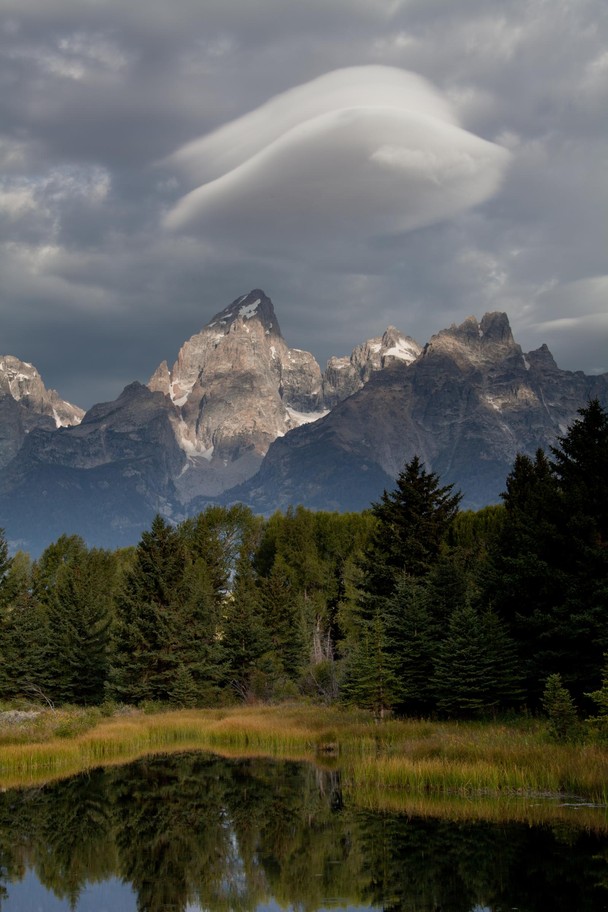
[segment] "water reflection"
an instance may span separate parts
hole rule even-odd
[[[28,909],[163,912],[184,912],[189,909],[251,910],[274,903],[305,911],[334,906],[374,907],[405,912],[469,912],[473,909],[583,912],[608,909],[608,839],[561,826],[531,828],[523,825],[468,824],[359,811],[343,804],[338,773],[298,764],[254,760],[230,761],[198,754],[147,759],[128,766],[95,771],[70,780],[32,790],[12,791],[0,795],[0,909],[12,912]]]

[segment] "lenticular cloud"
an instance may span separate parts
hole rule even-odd
[[[360,242],[417,228],[448,218],[489,198],[498,188],[509,158],[509,152],[462,129],[446,101],[431,85],[415,74],[388,67],[365,66],[335,71],[279,95],[257,109],[176,151],[167,163],[180,171],[194,188],[180,200],[167,217],[167,225],[174,230],[210,235],[252,248],[271,249],[304,242],[311,244],[339,236],[343,241]]]

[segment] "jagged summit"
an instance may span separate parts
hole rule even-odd
[[[330,408],[362,388],[372,375],[395,362],[411,363],[421,354],[422,348],[417,342],[394,327],[390,325],[382,336],[373,338],[355,347],[350,356],[336,357],[330,358],[323,376],[323,388],[326,406]]]
[[[248,321],[254,318],[258,319],[269,333],[283,338],[281,332],[271,299],[260,289],[254,289],[247,294],[243,295],[236,299],[222,311],[215,315],[207,326],[210,328],[215,327],[222,327],[226,333],[230,331],[231,326],[238,320]]]
[[[90,543],[111,547],[134,542],[158,511],[174,522],[193,514],[210,502],[243,500],[264,513],[299,503],[319,509],[361,509],[380,496],[415,452],[428,468],[463,490],[466,506],[477,507],[497,500],[516,452],[531,453],[551,445],[591,397],[608,405],[608,375],[593,377],[559,370],[546,346],[525,355],[514,339],[505,313],[487,313],[479,322],[474,316],[434,335],[424,348],[394,327],[354,348],[350,356],[330,359],[324,374],[310,353],[287,347],[269,297],[259,288],[235,299],[183,345],[172,368],[162,361],[147,385],[131,383],[115,401],[93,405],[83,421],[43,386],[35,367],[8,356],[0,359],[0,458],[5,466],[0,476],[0,516],[14,546],[40,549],[64,532],[82,534]]]
[[[469,316],[459,325],[454,324],[431,337],[424,350],[425,358],[447,358],[455,361],[461,370],[476,369],[480,364],[512,358],[517,359],[523,364],[524,357],[521,348],[514,340],[507,315],[502,312],[491,312],[485,314],[479,322],[475,316]]]
[[[257,469],[271,442],[291,429],[324,414],[321,371],[311,353],[289,348],[282,337],[271,299],[260,289],[253,289],[216,314],[202,330],[185,342],[172,369],[163,361],[148,382],[149,390],[164,392],[176,408],[174,423],[176,438],[188,458],[188,465],[177,483],[183,497],[188,501],[193,493],[209,495],[215,494],[251,475]]]
[[[34,429],[42,428],[50,430],[78,425],[84,414],[83,410],[63,400],[55,390],[46,388],[37,369],[31,364],[11,355],[0,356],[0,466],[5,466],[18,451],[27,435]]]
[[[56,427],[65,427],[77,424],[81,421],[84,414],[82,409],[63,400],[55,390],[46,388],[38,371],[31,363],[23,361],[12,355],[0,356],[0,394],[10,395],[15,401],[20,402],[29,409],[42,415],[46,415],[52,418]]]

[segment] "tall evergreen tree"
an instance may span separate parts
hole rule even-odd
[[[225,603],[222,627],[222,644],[225,660],[225,676],[227,684],[242,700],[264,695],[256,692],[256,677],[262,677],[261,659],[271,648],[270,634],[264,622],[262,610],[262,598],[253,564],[253,559],[261,531],[261,523],[257,522],[243,538],[231,593]]]
[[[600,684],[603,652],[608,648],[608,556],[607,537],[608,415],[596,400],[579,411],[579,417],[552,450],[552,462],[539,450],[534,461],[522,454],[517,457],[504,494],[505,522],[494,546],[486,593],[489,601],[506,621],[517,643],[526,667],[528,697],[532,705],[539,705],[545,681],[551,674],[560,674],[565,685],[579,703]]]
[[[380,501],[372,505],[371,511],[377,522],[363,560],[364,588],[375,597],[388,597],[394,592],[399,578],[403,573],[419,578],[426,576],[439,555],[442,544],[457,513],[462,494],[453,492],[453,485],[441,486],[439,476],[432,472],[427,472],[418,456],[414,456],[398,476],[395,489],[390,492],[384,491]]]
[[[433,623],[421,601],[421,589],[417,588],[428,576],[438,561],[451,525],[457,513],[461,495],[453,492],[453,485],[441,486],[438,475],[426,471],[418,457],[414,456],[399,475],[394,492],[384,492],[380,501],[373,505],[371,512],[376,521],[371,538],[360,565],[361,579],[357,613],[353,630],[356,642],[350,646],[354,656],[360,652],[357,641],[374,643],[365,654],[365,662],[378,661],[378,672],[392,683],[384,690],[391,695],[391,704],[409,712],[429,706],[426,689],[420,694],[418,704],[413,692],[414,680],[424,673],[421,669],[427,661]],[[361,663],[349,663],[350,681],[347,685],[353,693],[353,676]],[[397,682],[401,679],[403,683],[401,694]]]
[[[563,541],[558,512],[558,489],[548,460],[542,450],[538,450],[534,459],[519,453],[507,481],[503,497],[505,512],[504,523],[492,544],[488,570],[483,582],[484,600],[502,618],[517,645],[524,672],[527,696],[533,705],[538,705],[546,677],[555,667],[555,648],[550,639],[550,614],[562,599],[567,577],[561,559]]]
[[[110,632],[113,616],[114,565],[111,553],[95,550],[88,550],[82,542],[82,550],[72,553],[69,560],[58,567],[52,587],[46,594],[46,615],[48,635],[46,651],[50,693],[54,701],[93,704],[102,702],[109,665]]]
[[[221,646],[219,638],[220,606],[217,596],[217,577],[202,556],[194,557],[188,553],[182,534],[157,515],[150,529],[142,534],[132,566],[126,571],[123,589],[118,595],[114,661],[110,677],[110,693],[117,698],[137,703],[146,700],[164,701],[185,705],[204,704],[214,699],[221,675]]]
[[[405,575],[399,582],[396,591],[387,602],[385,618],[386,649],[392,658],[391,666],[395,679],[393,691],[395,696],[394,707],[401,715],[422,716],[430,714],[434,708],[434,693],[431,684],[434,666],[434,660],[444,628],[433,615],[429,607],[429,596],[424,581]]]
[[[146,700],[169,700],[176,668],[179,664],[175,651],[175,631],[176,603],[179,598],[186,565],[185,550],[177,532],[159,516],[155,516],[150,530],[142,534],[131,569],[126,573],[123,590],[117,597],[117,626],[115,644],[114,666],[111,675],[111,694],[121,699],[134,702]]]
[[[305,663],[303,620],[298,600],[295,594],[289,569],[281,558],[277,558],[268,577],[260,581],[263,621],[270,638],[271,650],[267,656],[271,673],[278,681],[284,679],[296,681]]]
[[[3,608],[0,647],[0,694],[6,699],[25,696],[49,699],[49,672],[47,664],[48,625],[45,612],[32,594],[32,564],[28,554],[18,551],[12,560],[2,585]]]
[[[450,619],[447,635],[440,643],[435,660],[435,669],[432,683],[435,690],[438,710],[447,716],[461,716],[480,715],[512,705],[521,698],[521,680],[513,643],[499,619],[491,612],[478,613],[471,605],[466,605],[455,610]]]

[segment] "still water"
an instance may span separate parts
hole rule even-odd
[[[0,795],[0,909],[4,912],[194,912],[198,910],[253,910],[382,909],[409,912],[508,912],[591,912],[608,909],[608,837],[562,823],[544,827],[459,823],[441,819],[372,813],[348,806],[341,793],[339,772],[318,770],[306,765],[255,760],[230,761],[198,753],[146,759],[127,766],[100,770],[32,790],[6,791]]]

